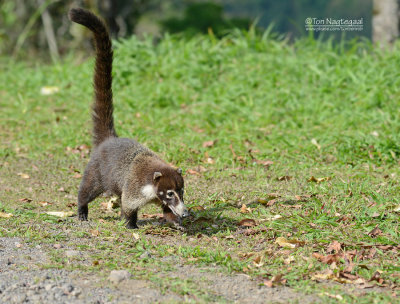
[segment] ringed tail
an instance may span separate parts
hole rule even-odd
[[[113,55],[112,46],[109,34],[105,25],[96,15],[87,10],[79,8],[72,8],[69,12],[69,16],[70,20],[86,27],[93,32],[96,52],[95,61],[94,84],[95,99],[92,108],[93,132],[93,143],[95,147],[102,143],[105,140],[110,137],[117,137],[114,127],[113,114],[112,87],[112,67]]]

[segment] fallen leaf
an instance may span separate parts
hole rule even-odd
[[[199,175],[201,174],[197,171],[190,169],[188,169],[187,172],[192,175]]]
[[[42,87],[40,91],[41,95],[45,95],[45,96],[54,94],[59,92],[59,87],[55,86],[46,86]]]
[[[56,211],[51,211],[49,212],[45,212],[46,214],[62,218],[69,217],[73,216],[74,214],[74,212],[72,211],[65,212],[63,211],[58,212]]]
[[[99,236],[100,233],[99,230],[90,230],[92,236],[96,237]]]
[[[305,242],[296,240],[287,240],[286,238],[282,237],[278,237],[275,241],[278,245],[284,248],[289,248],[293,249],[294,248],[299,247],[305,244]]]
[[[142,217],[145,218],[163,218],[163,214],[159,213],[155,213],[157,214],[142,214]]]
[[[82,177],[83,176],[79,173],[75,173],[73,176],[73,178],[77,178],[77,179]]]
[[[54,204],[46,201],[41,201],[37,203],[39,204],[39,205],[43,207]]]
[[[269,193],[267,195],[269,200],[270,199],[275,199],[280,197],[281,195],[277,193]]]
[[[252,219],[245,219],[241,220],[238,224],[239,226],[248,227],[253,227],[257,225],[256,221]]]
[[[31,202],[32,200],[33,199],[26,198],[23,198],[19,199],[19,201],[24,202]]]
[[[0,218],[9,218],[13,216],[13,214],[9,213],[0,212]]]
[[[259,267],[258,268],[263,266],[264,265],[263,258],[261,255],[258,255],[253,259],[253,263],[255,267]]]
[[[278,274],[274,276],[273,276],[271,280],[264,280],[264,285],[267,287],[271,288],[277,285],[282,285],[286,284],[287,280],[285,279],[283,279],[283,275],[282,274]]]
[[[18,174],[21,178],[25,179],[29,179],[31,177],[27,174],[23,173],[17,173],[17,176]]]
[[[58,244],[54,244],[53,246],[55,249],[59,249],[62,248],[62,245],[57,243]]]
[[[137,233],[132,233],[132,235],[135,240],[139,240],[140,238],[139,234]]]
[[[284,264],[288,265],[292,262],[296,260],[295,259],[293,256],[289,256],[288,258],[284,259]]]
[[[292,177],[290,176],[280,176],[282,177],[278,177],[277,180],[280,181],[288,181],[292,179]]]
[[[369,236],[373,238],[382,234],[382,230],[378,227],[378,224],[377,224],[374,229],[371,230],[368,234]]]
[[[335,263],[339,261],[339,256],[335,254],[332,254],[324,256],[324,255],[317,253],[313,253],[312,256],[317,259],[321,262],[326,264],[330,264]]]
[[[316,146],[319,151],[321,148],[321,146],[320,146],[315,138],[314,137],[311,141],[312,144]]]
[[[251,213],[251,208],[249,208],[244,204],[242,204],[240,211],[242,213]]]
[[[341,244],[337,241],[336,240],[334,241],[329,245],[327,249],[327,253],[330,253],[336,251],[337,254],[341,249]]]
[[[274,164],[274,162],[269,160],[263,160],[253,159],[253,162],[257,164],[262,165],[267,168],[272,165]]]
[[[208,147],[212,147],[216,142],[216,140],[209,140],[211,141],[207,141],[203,142],[202,147],[206,148]]]
[[[307,182],[314,182],[319,183],[331,180],[331,177],[327,177],[317,178],[313,176],[307,180],[309,181]]]
[[[324,292],[324,295],[328,296],[328,297],[336,299],[340,301],[344,300],[343,299],[343,298],[342,296],[338,294],[337,295],[326,293],[328,292]]]

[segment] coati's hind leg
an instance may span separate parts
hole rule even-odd
[[[86,221],[88,218],[88,204],[102,193],[103,189],[101,185],[93,171],[92,172],[93,168],[87,167],[86,169],[80,185],[80,188],[78,194],[78,218],[83,221]]]

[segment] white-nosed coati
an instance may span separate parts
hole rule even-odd
[[[175,169],[161,159],[153,152],[134,140],[125,138],[119,138],[115,132],[113,119],[112,84],[112,67],[113,53],[110,38],[105,25],[99,18],[89,11],[78,8],[72,8],[69,13],[69,19],[84,26],[93,31],[96,51],[94,82],[95,99],[92,107],[93,133],[93,150],[88,164],[85,170],[78,194],[78,216],[80,220],[88,220],[88,204],[97,197],[104,192],[115,194],[121,198],[121,216],[126,219],[128,228],[137,228],[137,217],[138,209],[149,202],[158,203],[162,206],[165,219],[180,228],[181,218],[189,215],[183,202],[184,182],[181,169]]]

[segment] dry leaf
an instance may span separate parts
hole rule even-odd
[[[100,233],[99,230],[90,230],[92,236],[96,237],[99,236]]]
[[[299,247],[305,244],[305,242],[296,240],[287,240],[286,238],[282,237],[278,237],[275,241],[278,245],[284,248],[289,248],[293,249],[294,248]]]
[[[192,175],[199,175],[201,174],[197,171],[190,169],[188,169],[187,172]]]
[[[9,213],[0,212],[0,218],[9,218],[13,216],[13,214]]]
[[[142,217],[145,218],[163,218],[163,214],[159,213],[155,214],[142,214]]]
[[[80,178],[83,176],[79,173],[75,173],[73,176],[73,178]]]
[[[255,267],[259,267],[258,268],[263,266],[264,264],[263,260],[263,256],[259,255],[258,255],[253,259],[253,263]]]
[[[288,181],[292,179],[292,177],[290,176],[280,176],[282,177],[278,177],[277,180],[280,181]]]
[[[41,201],[37,203],[39,204],[39,205],[43,207],[54,204],[49,202],[43,201]]]
[[[336,295],[330,294],[326,292],[324,292],[324,295],[328,296],[328,297],[336,299],[340,301],[344,300],[343,299],[343,298],[342,296],[338,294]]]
[[[377,224],[374,229],[371,230],[368,234],[369,236],[373,238],[382,234],[383,233],[381,229],[377,226],[379,225]]]
[[[211,141],[207,141],[203,142],[202,147],[206,148],[208,147],[212,147],[216,142],[216,140],[209,140]]]
[[[327,249],[327,253],[330,253],[336,251],[337,254],[341,249],[341,244],[337,241],[336,240],[334,241],[329,245]]]
[[[26,198],[23,198],[19,199],[19,201],[24,202],[31,202],[32,200],[33,199]]]
[[[320,146],[315,138],[314,137],[311,141],[312,144],[316,146],[319,151],[321,148],[321,146]]]
[[[69,217],[73,216],[74,214],[74,212],[72,211],[65,212],[63,211],[58,212],[56,211],[52,211],[50,212],[45,212],[46,214],[62,218]]]
[[[288,265],[292,262],[296,260],[295,259],[293,256],[289,256],[288,258],[284,259],[284,264]]]
[[[29,179],[31,177],[27,174],[23,173],[17,173],[17,176],[18,174],[21,178],[25,179]]]
[[[245,219],[241,220],[238,224],[239,226],[246,227],[253,227],[257,225],[256,221],[252,219]]]
[[[307,180],[309,181],[307,182],[314,182],[319,183],[324,182],[332,179],[330,178],[332,177],[327,177],[317,178],[313,176]]]
[[[270,199],[275,199],[280,197],[281,195],[277,193],[269,193],[267,195],[269,200]]]
[[[240,211],[242,213],[251,213],[251,208],[249,208],[244,204],[242,204]]]
[[[139,234],[137,233],[132,233],[132,235],[135,240],[139,240],[140,238]]]
[[[59,92],[59,87],[55,86],[46,86],[42,87],[40,91],[41,95],[45,95],[45,96],[54,94]]]
[[[330,264],[335,263],[339,261],[339,255],[335,254],[332,254],[324,256],[324,255],[317,253],[313,253],[312,256],[317,259],[321,262],[326,264]]]

